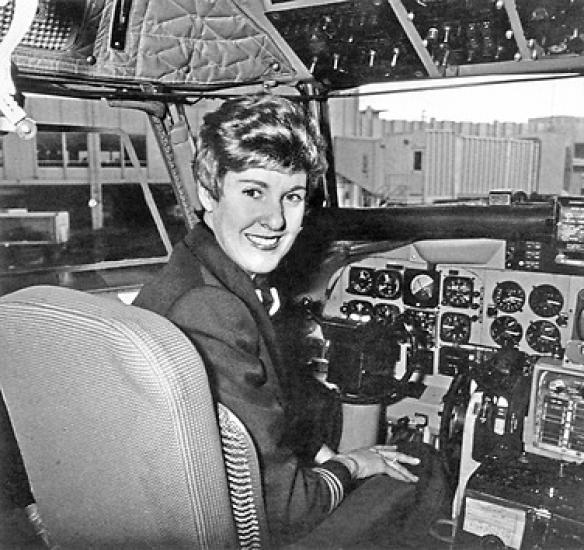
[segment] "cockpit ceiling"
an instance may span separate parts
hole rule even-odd
[[[313,78],[265,17],[261,0],[174,0],[170,2],[139,0],[40,0],[37,13],[30,29],[13,55],[18,74],[17,81],[26,89],[62,85],[65,89],[77,89],[83,95],[93,86],[151,93],[170,91],[202,91],[248,84],[293,83]],[[10,0],[4,8],[0,8],[0,20],[5,34],[15,13],[15,0]]]
[[[124,93],[155,94],[174,93],[180,95],[247,85],[293,84],[312,81],[324,90],[338,90],[365,84],[447,77],[453,84],[459,76],[535,73],[584,73],[584,17],[584,0],[174,0],[170,2],[139,0],[39,0],[39,8],[29,31],[13,55],[21,89],[33,91],[77,90],[81,96],[98,87]],[[13,19],[16,0],[10,0],[0,10],[0,35],[4,37]]]
[[[337,89],[372,83],[433,78],[520,73],[581,72],[584,68],[584,35],[578,31],[584,28],[584,2],[576,0],[324,0],[317,2],[306,0],[270,0],[267,16],[316,78],[327,87]]]

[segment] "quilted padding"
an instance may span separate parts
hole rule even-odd
[[[36,36],[25,38],[14,54],[13,59],[21,74],[64,76],[87,81],[114,82],[141,85],[148,84],[161,84],[168,88],[207,89],[247,83],[260,83],[265,81],[290,82],[307,77],[303,68],[264,16],[260,0],[133,0],[124,37],[125,43],[123,50],[112,47],[111,30],[117,0],[45,0],[45,8],[39,11],[35,19]],[[64,21],[70,36],[69,47],[46,48],[47,41],[38,31],[55,25],[55,13],[63,12],[65,5],[74,3],[78,9],[74,12],[84,15],[79,21]],[[0,13],[4,18],[11,13],[13,0]],[[50,26],[42,18],[52,17]],[[85,2],[85,10],[78,7]]]

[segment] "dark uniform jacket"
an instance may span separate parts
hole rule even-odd
[[[143,288],[134,304],[154,311],[170,319],[190,337],[201,355],[207,369],[214,397],[228,407],[241,419],[254,440],[262,469],[266,510],[272,536],[279,541],[301,536],[323,520],[330,512],[331,498],[329,489],[322,476],[302,460],[285,441],[289,419],[283,386],[286,376],[282,369],[273,324],[257,296],[252,279],[224,253],[217,243],[213,233],[201,222],[175,248],[168,263],[158,277]],[[329,461],[323,467],[336,475],[344,486],[350,483],[348,471],[339,462]]]

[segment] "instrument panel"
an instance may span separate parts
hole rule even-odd
[[[493,351],[506,347],[515,347],[529,355],[562,357],[568,340],[574,337],[574,320],[578,307],[578,293],[584,286],[584,278],[576,275],[553,273],[516,271],[505,268],[504,258],[484,258],[472,248],[483,245],[479,241],[462,245],[470,247],[467,255],[463,249],[457,256],[470,259],[462,263],[451,262],[447,253],[444,264],[434,257],[431,263],[413,252],[412,245],[359,259],[342,268],[330,281],[323,312],[324,318],[349,320],[358,323],[391,323],[401,315],[406,322],[411,321],[423,335],[423,342],[431,357],[431,366],[426,374],[456,375],[461,362],[471,360],[479,353]],[[409,355],[402,352],[397,370],[405,370]],[[459,245],[453,239],[452,245],[455,249]]]
[[[580,371],[572,371],[563,367],[560,362],[546,359],[535,365],[530,400],[532,404],[531,413],[526,419],[525,443],[526,451],[562,460],[581,462],[584,458],[584,413],[584,374]]]

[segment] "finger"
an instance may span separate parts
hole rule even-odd
[[[396,445],[374,445],[372,448],[374,451],[382,453],[385,452],[394,452],[398,449]]]
[[[396,453],[396,460],[402,463],[412,464],[413,465],[417,465],[420,463],[420,459],[418,457],[414,457],[403,453]]]
[[[406,483],[417,483],[418,479],[410,474],[405,474],[396,470],[390,470],[385,474],[392,478]]]
[[[388,460],[396,460],[399,462],[405,463],[413,465],[416,465],[420,463],[420,459],[403,453],[397,452],[394,450],[387,451],[385,450],[377,449],[376,452]]]
[[[419,478],[408,470],[408,469],[402,466],[396,461],[387,461],[386,463],[387,467],[386,470],[388,474],[392,477],[405,481],[412,482],[417,482]]]

